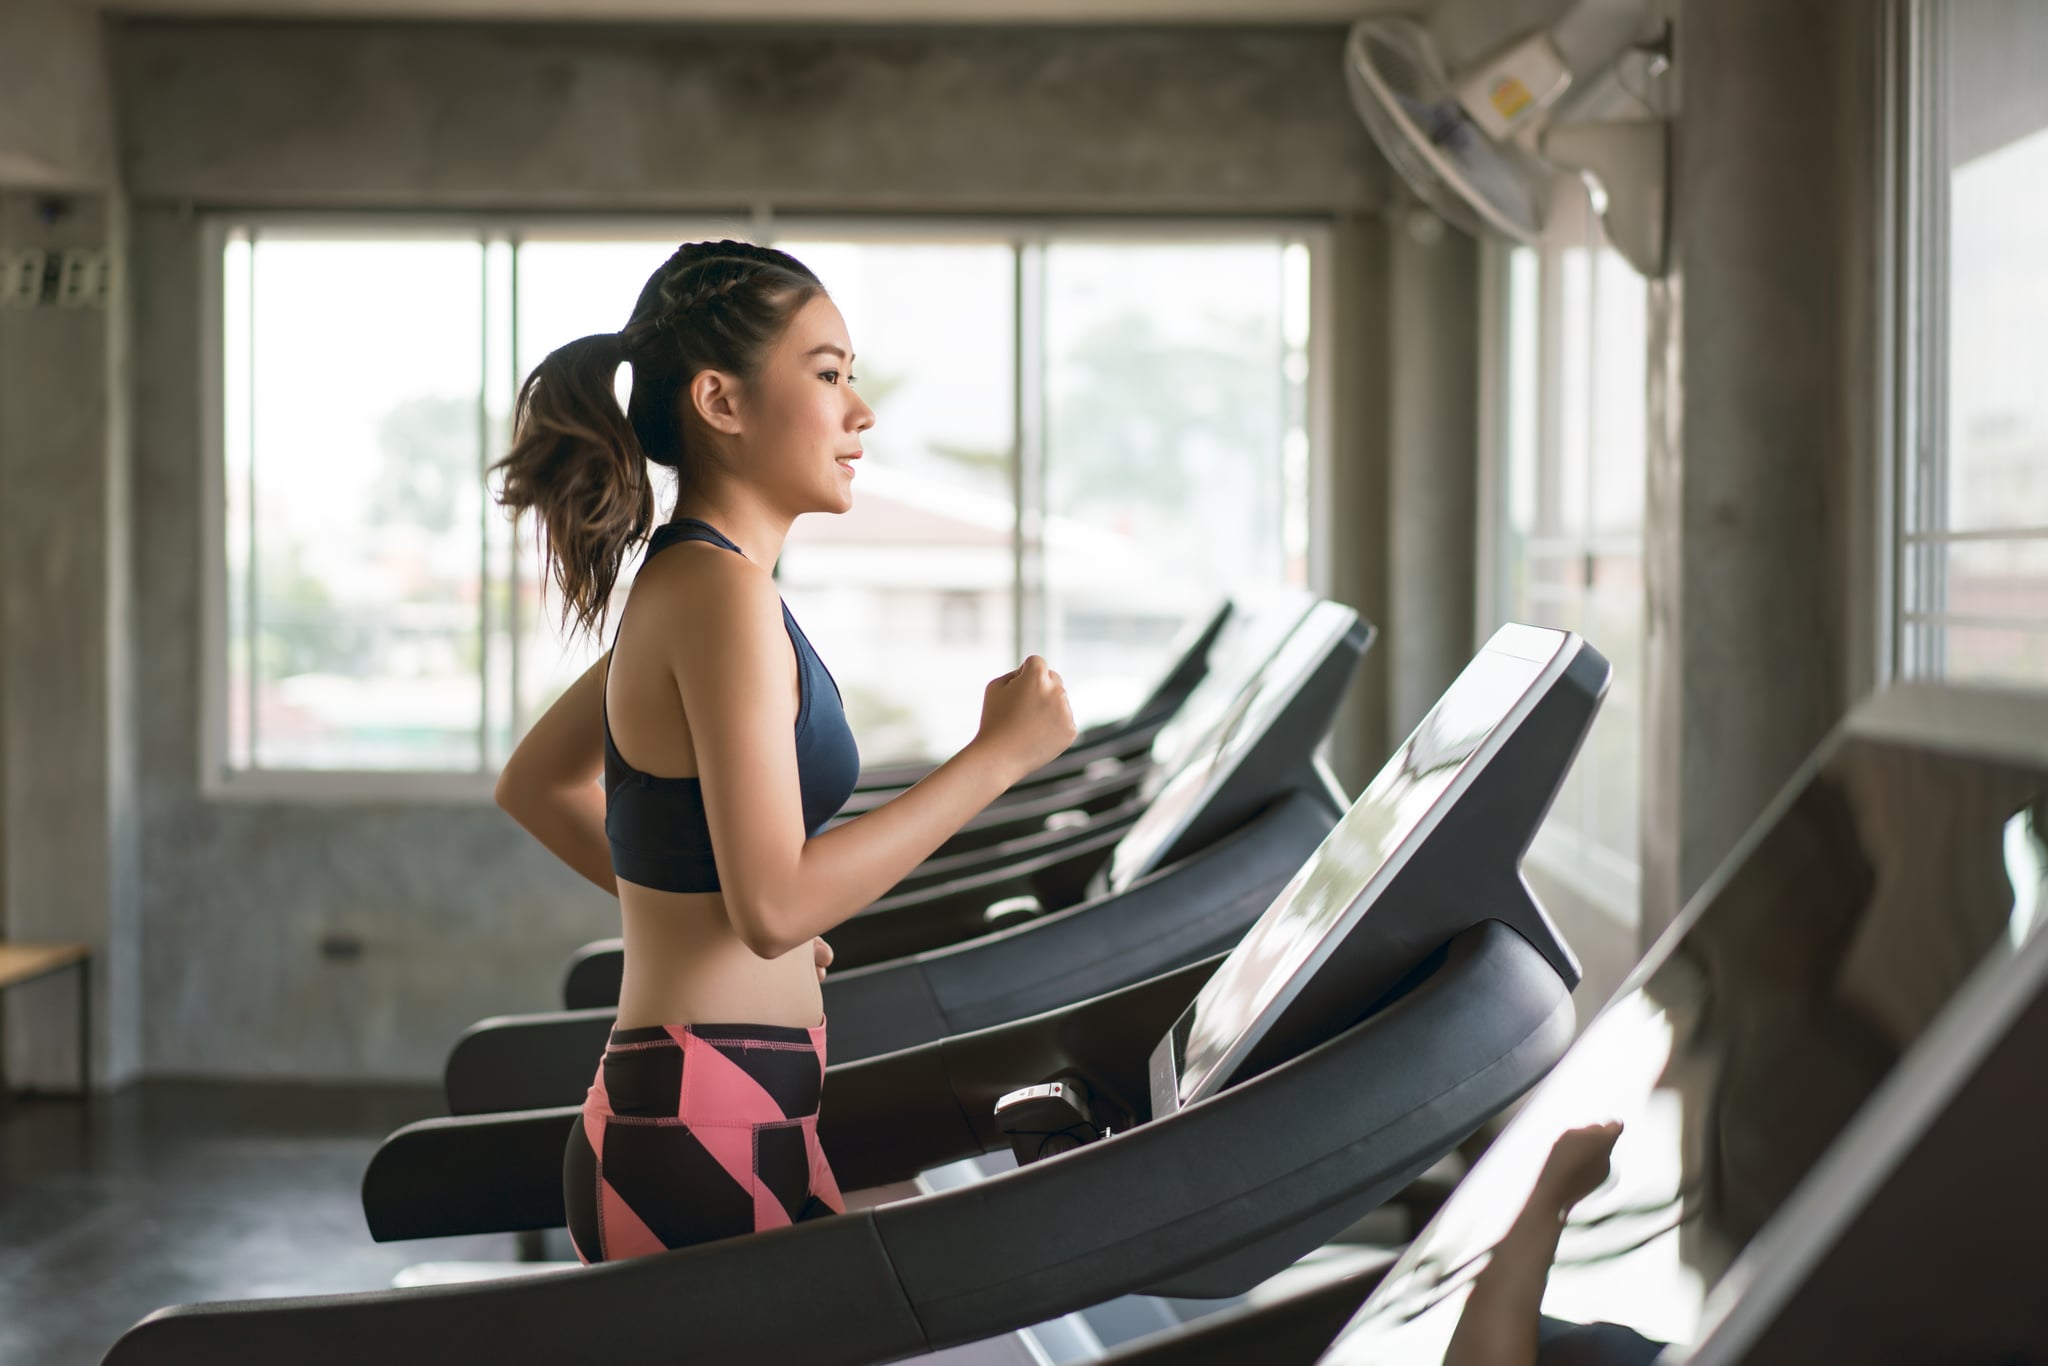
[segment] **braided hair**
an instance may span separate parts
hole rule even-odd
[[[750,243],[725,240],[684,244],[651,275],[621,331],[584,337],[554,350],[529,374],[518,395],[511,448],[491,469],[504,472],[496,500],[515,516],[534,510],[544,561],[562,597],[562,621],[592,632],[600,631],[625,555],[653,529],[656,499],[648,462],[676,471],[679,484],[688,482],[686,400],[691,381],[708,368],[751,379],[767,351],[803,305],[825,292],[816,275],[787,253]],[[633,364],[633,382],[628,409],[621,411],[612,385],[621,363]]]

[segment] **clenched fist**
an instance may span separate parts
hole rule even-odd
[[[1036,654],[1027,657],[1018,668],[993,680],[985,687],[983,715],[976,741],[1002,755],[1016,766],[1019,777],[1040,767],[1063,752],[1076,736],[1076,727],[1062,678]]]

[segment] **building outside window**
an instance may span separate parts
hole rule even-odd
[[[848,515],[799,518],[777,571],[787,601],[833,669],[868,761],[946,753],[973,736],[985,681],[1037,650],[1062,669],[1083,725],[1131,708],[1154,681],[1180,628],[1231,591],[1306,580],[1309,237],[1301,231],[1194,228],[1085,235],[930,225],[849,231],[787,225],[773,238],[825,279],[854,336],[856,386],[877,412]],[[748,235],[716,222],[632,226],[336,227],[250,219],[219,224],[217,438],[205,781],[212,792],[479,796],[524,730],[610,643],[565,632],[528,523],[513,527],[487,495],[485,468],[505,450],[517,384],[556,345],[621,325],[642,283],[681,239]],[[655,470],[661,506],[673,498],[665,471]]]

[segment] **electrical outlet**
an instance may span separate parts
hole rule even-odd
[[[74,248],[63,251],[56,303],[64,308],[104,307],[108,300],[111,281],[111,257],[106,249]]]
[[[42,301],[47,254],[39,249],[0,249],[0,307],[17,308],[34,308]]]

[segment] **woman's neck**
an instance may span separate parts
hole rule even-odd
[[[693,518],[711,525],[733,542],[750,561],[770,570],[779,558],[794,518],[763,505],[759,498],[737,489],[693,493],[679,498],[671,519]]]

